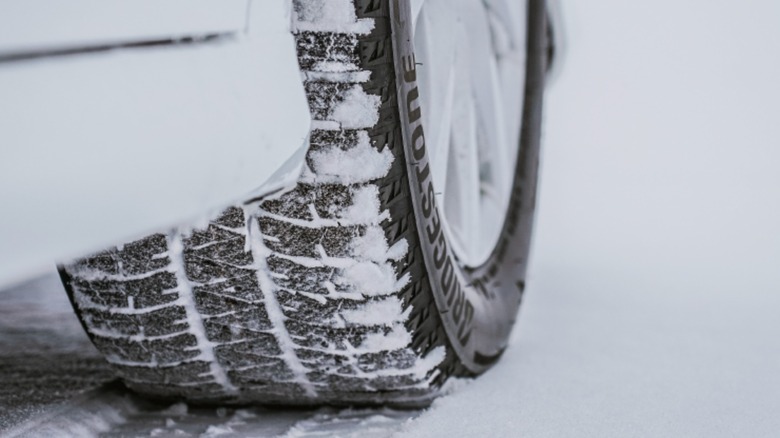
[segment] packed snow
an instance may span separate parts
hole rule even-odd
[[[392,152],[386,148],[381,152],[370,145],[367,136],[363,135],[357,146],[347,151],[335,146],[323,150],[310,153],[313,163],[313,169],[318,175],[318,182],[328,182],[357,183],[370,181],[385,176],[389,171],[393,161]]]
[[[295,10],[294,29],[300,31],[327,31],[343,33],[367,34],[375,27],[372,19],[357,19],[353,0],[314,0],[316,1],[295,2]]]
[[[357,129],[373,127],[379,120],[379,114],[378,109],[381,103],[381,96],[367,94],[360,85],[354,85],[346,94],[345,100],[336,105],[329,116],[329,119],[340,123],[341,126],[346,129]]]

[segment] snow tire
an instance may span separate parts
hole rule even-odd
[[[436,205],[424,171],[428,159],[421,144],[408,2],[404,0],[354,0],[354,16],[348,23],[322,20],[324,0],[294,0],[294,28],[299,61],[313,119],[313,129],[305,169],[296,186],[282,192],[225,209],[202,226],[170,230],[94,254],[61,267],[61,276],[75,309],[91,339],[129,388],[148,396],[207,404],[382,404],[418,406],[429,404],[449,378],[475,376],[493,365],[505,347],[523,291],[535,200],[546,47],[544,1],[530,0],[527,69],[521,143],[512,198],[502,237],[491,258],[480,268],[462,268],[446,247],[446,238],[435,231]]]

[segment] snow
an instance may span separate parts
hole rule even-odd
[[[345,99],[340,103],[334,106],[329,118],[340,123],[343,128],[348,129],[357,129],[374,127],[379,119],[379,114],[378,110],[381,104],[381,96],[366,93],[360,85],[355,85],[350,90],[345,93]]]
[[[111,430],[115,427],[126,423],[128,417],[138,413],[138,406],[128,398],[116,393],[98,389],[86,393],[73,399],[70,403],[42,412],[31,420],[8,430],[3,431],[3,436],[14,437],[96,437],[100,434]]]
[[[370,411],[349,409],[336,413],[324,413],[316,415],[310,419],[298,422],[283,438],[326,437],[337,436],[343,438],[374,438],[391,436],[393,427],[413,417],[413,414],[387,410]]]
[[[316,64],[315,68],[316,72],[321,72],[328,74],[334,73],[337,74],[341,74],[358,70],[358,66],[350,62],[321,61]],[[307,75],[314,72],[305,72],[306,76]],[[349,76],[347,76],[341,76],[345,78]],[[364,73],[362,71],[358,73]],[[363,82],[362,80],[359,82]]]
[[[390,169],[394,158],[389,149],[385,149],[381,152],[371,146],[366,137],[365,141],[361,141],[354,147],[347,151],[335,146],[328,147],[321,150],[310,153],[313,169],[317,174],[317,182],[332,182],[353,183],[366,182],[380,178],[387,174]]]
[[[176,416],[182,416],[188,414],[188,408],[187,404],[182,402],[178,402],[161,411],[161,414],[165,415]]]
[[[354,239],[351,244],[353,254],[357,257],[375,262],[383,262],[389,260],[399,260],[405,256],[408,249],[408,244],[405,239],[398,242],[396,247],[391,254],[389,250],[387,241],[382,228],[378,226],[367,227],[364,235]]]
[[[380,264],[366,261],[356,263],[344,269],[342,273],[337,277],[337,281],[350,285],[354,290],[359,292],[366,296],[379,296],[388,295],[397,292],[408,282],[408,278],[397,279],[394,269],[391,264]]]
[[[517,436],[522,437],[691,437],[776,436],[780,426],[780,332],[777,270],[780,265],[780,150],[776,139],[780,138],[780,64],[775,54],[780,46],[780,4],[755,1],[731,3],[661,1],[643,4],[613,0],[578,2],[563,1],[569,48],[560,76],[547,95],[541,182],[531,265],[526,294],[509,348],[493,370],[438,401],[417,419],[405,426],[401,437]]]
[[[372,353],[383,353],[390,351],[407,347],[412,339],[410,334],[402,323],[396,323],[391,326],[391,330],[387,333],[383,332],[368,334],[360,346],[358,350],[361,354]],[[431,368],[438,364],[437,363],[428,368],[423,370],[422,376]]]
[[[235,432],[230,426],[226,425],[212,425],[207,428],[205,433],[201,435],[204,438],[208,438],[228,435]]]
[[[404,322],[407,316],[404,314],[401,301],[396,297],[391,297],[378,301],[371,301],[353,310],[347,310],[340,313],[340,316],[348,323],[364,325],[383,325],[390,326],[396,322]],[[388,316],[394,316],[397,315],[398,319],[388,319]]]
[[[337,213],[342,220],[346,220],[354,224],[376,224],[380,223],[388,218],[387,212],[380,212],[379,191],[378,187],[373,184],[368,186],[360,187],[353,190],[353,194],[352,205]]]
[[[358,68],[352,64],[340,63],[330,63],[320,62],[317,67],[318,71],[303,71],[304,80],[311,81],[342,82],[345,83],[361,83],[368,82],[371,76],[371,72],[366,70],[358,71],[352,71]]]
[[[314,0],[316,1],[295,2],[295,14],[293,28],[298,31],[328,31],[345,33],[368,34],[373,28],[374,24],[372,19],[357,19],[353,0]]]

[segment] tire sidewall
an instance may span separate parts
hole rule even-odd
[[[525,286],[525,278],[531,241],[537,184],[542,105],[546,59],[546,30],[544,0],[528,0],[528,35],[525,94],[521,135],[511,197],[499,240],[491,255],[481,266],[474,268],[460,266],[442,226],[443,216],[433,184],[421,113],[429,109],[421,108],[413,43],[411,10],[409,0],[392,0],[390,4],[394,62],[404,157],[420,246],[435,303],[451,345],[461,363],[469,373],[479,374],[495,363],[505,348],[513,325]]]

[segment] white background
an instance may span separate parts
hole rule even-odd
[[[547,96],[540,200],[529,285],[512,345],[496,368],[451,396],[437,401],[433,409],[407,426],[408,436],[504,436],[529,437],[682,436],[780,436],[780,49],[780,1],[661,0],[642,2],[619,0],[569,1],[563,1],[568,47],[563,71]]]

